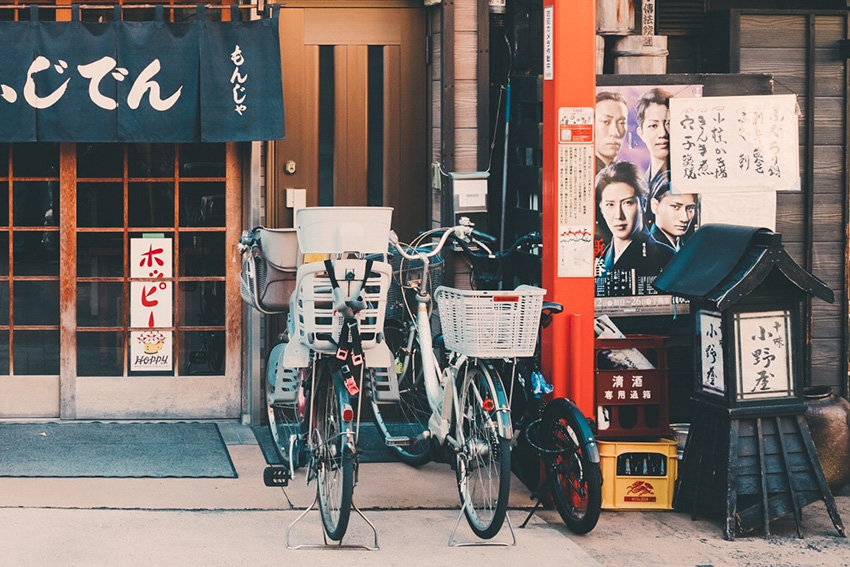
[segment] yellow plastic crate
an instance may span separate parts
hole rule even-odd
[[[603,479],[602,494],[602,509],[627,510],[672,509],[672,504],[675,482],[678,470],[677,449],[676,441],[662,438],[655,441],[642,442],[624,441],[598,441]]]

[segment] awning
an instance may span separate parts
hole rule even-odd
[[[0,142],[214,142],[283,139],[284,119],[278,19],[279,5],[270,5],[262,19],[241,22],[235,6],[233,21],[206,21],[204,5],[197,5],[197,20],[174,24],[163,21],[163,7],[158,4],[154,21],[122,21],[116,5],[114,21],[103,23],[80,22],[78,5],[72,7],[72,22],[38,21],[38,7],[31,7],[31,21],[0,23],[0,35],[4,48],[0,52]]]

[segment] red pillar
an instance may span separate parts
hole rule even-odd
[[[572,398],[586,416],[593,416],[594,356],[593,345],[594,291],[592,238],[595,207],[594,192],[593,112],[595,104],[596,62],[596,30],[595,0],[544,0],[544,47],[542,212],[543,238],[543,285],[547,290],[547,299],[564,304],[564,314],[555,317],[542,339],[543,370],[553,383],[556,396]]]

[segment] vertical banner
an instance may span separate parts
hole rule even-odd
[[[0,35],[3,39],[3,50],[9,57],[0,58],[0,122],[3,142],[32,142],[37,140],[36,127],[36,109],[25,101],[24,90],[27,77],[24,73],[15,73],[20,67],[20,61],[30,62],[34,61],[36,54],[37,34],[35,25],[22,25],[17,22],[0,22]]]
[[[24,95],[28,103],[37,109],[37,139],[64,142],[97,142],[117,139],[117,81],[113,73],[118,73],[115,23],[98,24],[74,21],[70,22],[39,22],[38,54],[29,69]],[[75,18],[80,17],[75,9]]]
[[[81,22],[79,5],[70,6],[73,21],[38,21],[39,9],[31,7],[30,21],[0,22],[3,48],[0,52],[0,142],[44,141],[51,142],[231,142],[279,139],[284,137],[283,101],[277,7],[272,12],[276,16],[243,23],[237,8],[232,22],[205,21],[203,5],[199,5],[196,21],[180,23],[164,23],[162,4],[156,7],[156,21],[123,21],[119,6],[108,23]]]
[[[201,43],[201,94],[202,138],[204,142],[223,142],[249,134],[255,139],[283,138],[284,132],[283,96],[280,69],[278,14],[280,6],[272,5],[272,17],[250,22],[233,21],[205,27]]]
[[[171,371],[173,367],[173,331],[163,329],[173,326],[173,283],[165,280],[173,278],[173,240],[169,238],[143,238],[130,239],[130,275],[131,279],[130,286],[130,327],[137,329],[130,332],[130,371]]]
[[[149,22],[121,22],[118,42],[123,67],[129,76],[118,84],[122,103],[118,110],[118,136],[123,142],[165,142],[175,140],[195,140],[200,138],[200,110],[198,76],[199,58],[198,45],[200,29],[197,23],[165,23],[159,20],[153,24]]]

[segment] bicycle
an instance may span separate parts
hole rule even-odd
[[[422,278],[405,282],[415,300],[415,314],[409,322],[384,324],[387,343],[394,350],[396,375],[398,391],[395,402],[374,404],[378,429],[389,446],[397,448],[409,463],[420,464],[430,459],[450,463],[455,468],[461,507],[458,523],[464,515],[474,534],[482,539],[491,539],[499,532],[506,518],[510,488],[510,445],[512,433],[509,401],[500,376],[491,359],[506,356],[529,356],[537,339],[536,329],[544,290],[528,286],[509,292],[487,292],[469,295],[465,290],[439,286],[435,293],[443,334],[443,354],[438,358],[434,351],[430,318],[431,297],[429,283],[429,262],[439,254],[450,237],[465,239],[474,233],[470,224],[428,231],[418,239],[420,243],[433,236],[438,242],[426,247],[402,245],[392,232],[390,246],[407,261],[419,262]],[[386,405],[393,408],[402,419],[389,419]],[[452,545],[457,523],[449,541]],[[406,414],[406,407],[416,408]]]
[[[548,492],[561,518],[570,530],[578,534],[588,533],[597,525],[601,507],[601,490],[602,480],[599,451],[591,428],[586,418],[572,401],[566,398],[555,398],[548,402],[543,399],[551,390],[540,371],[540,352],[539,342],[532,357],[518,360],[505,359],[501,361],[502,376],[511,376],[511,412],[515,432],[512,465],[518,476],[531,491],[537,503],[521,526],[525,526],[542,502],[541,496]],[[470,265],[470,282],[473,288],[494,288],[500,286],[507,276],[505,266],[519,251],[534,254],[534,249],[542,244],[540,234],[533,232],[519,237],[512,245],[503,251],[492,252],[484,240],[495,241],[495,238],[484,235],[476,241],[476,249],[463,240],[456,241]],[[543,302],[540,323],[541,330],[550,324],[553,316],[563,311],[563,306],[553,302]],[[536,476],[542,462],[545,475],[542,481]]]
[[[289,546],[292,527],[318,504],[325,539],[341,543],[347,531],[352,508],[365,520],[375,534],[374,546],[367,549],[378,549],[376,529],[352,502],[359,466],[357,448],[362,400],[370,365],[389,366],[390,352],[381,339],[387,291],[392,271],[388,263],[366,256],[385,249],[392,209],[357,207],[310,207],[297,211],[296,250],[291,229],[258,229],[244,233],[239,245],[243,253],[242,298],[264,313],[282,313],[284,293],[273,285],[289,290],[287,328],[281,340],[270,352],[267,365],[265,395],[271,435],[284,466],[269,466],[264,472],[264,482],[270,486],[287,486],[296,469],[305,468],[307,483],[317,483],[314,501],[289,527],[286,538],[287,548],[314,547],[309,545]],[[301,254],[322,259],[301,263],[294,275],[290,273]],[[275,249],[276,245],[289,249],[283,251]]]

